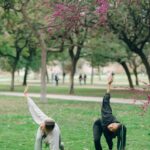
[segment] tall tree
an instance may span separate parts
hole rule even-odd
[[[97,27],[99,25],[104,23],[106,19],[106,16],[108,8],[108,4],[106,0],[98,0],[94,2],[88,1],[78,1],[80,0],[72,1],[69,0],[62,3],[59,3],[55,5],[54,9],[54,13],[50,19],[49,32],[52,33],[54,32],[53,27],[54,25],[54,27],[58,26],[55,28],[55,32],[57,29],[58,35],[59,35],[63,33],[65,39],[67,44],[68,44],[68,51],[71,59],[72,65],[70,78],[71,78],[70,90],[70,94],[74,94],[74,77],[76,70],[76,66],[78,61],[80,57],[81,52],[84,46],[89,30],[94,29],[93,27]],[[61,29],[59,25],[59,24],[61,23]],[[54,24],[52,27],[52,23],[54,23]]]
[[[149,0],[137,1],[130,1],[130,3],[129,4],[126,0],[122,0],[118,5],[117,7],[116,7],[112,5],[112,6],[109,13],[108,18],[109,27],[113,30],[116,35],[118,35],[118,38],[122,40],[128,46],[130,50],[138,55],[141,59],[146,69],[146,70],[148,77],[149,83],[150,81],[150,65],[148,61],[148,59],[144,51],[146,44],[149,42],[150,38],[150,2]],[[125,13],[120,13],[120,12],[124,12]]]
[[[29,37],[28,36],[28,41],[26,49],[23,51],[22,56],[22,62],[24,63],[22,63],[25,70],[24,73],[23,84],[24,86],[27,85],[27,81],[28,73],[30,70],[35,71],[40,70],[39,66],[40,66],[41,61],[40,60],[40,51],[37,46],[37,42],[35,38],[31,33]]]
[[[8,40],[2,42],[1,40],[1,46],[0,55],[4,57],[8,57],[10,64],[12,67],[11,72],[12,76],[11,81],[11,88],[12,92],[14,90],[15,72],[18,67],[18,66],[23,49],[27,46],[29,34],[29,32],[24,30],[28,30],[27,29],[24,23],[23,23],[20,15],[17,15],[11,10],[14,6],[15,1],[9,1],[11,0],[5,1],[7,0],[4,0],[0,1],[0,9],[2,13],[0,14],[1,16],[1,20],[3,25],[1,29],[3,37],[9,38],[9,41]],[[10,48],[7,50],[5,50],[5,45],[9,45]],[[7,43],[6,42],[6,41],[9,42]],[[11,51],[8,51],[9,50]]]
[[[9,58],[11,62],[10,65],[12,66],[11,73],[12,77],[11,78],[11,85],[10,90],[13,91],[14,89],[15,73],[15,72],[17,68],[17,66],[19,62],[21,54],[24,48],[26,47],[28,39],[27,41],[27,39],[24,35],[24,33],[20,30],[14,31],[16,33],[12,33],[15,34],[14,37],[12,45],[8,43],[5,42],[7,41],[4,41],[1,43],[0,56],[4,57],[8,57],[8,60]],[[5,48],[9,47],[8,48],[8,49]]]
[[[47,31],[45,17],[47,13],[50,13],[50,9],[47,9],[45,3],[47,1],[37,0],[2,0],[1,2],[0,0],[0,5],[5,11],[6,12],[12,15],[20,16],[22,17],[22,21],[19,22],[25,22],[26,24],[32,31],[38,40],[39,42],[39,48],[40,48],[42,52],[41,53],[41,98],[42,100],[46,100],[46,83],[45,79],[46,73],[46,57],[47,51],[57,51],[60,49],[58,48],[54,48],[54,49],[48,46],[46,39],[48,39],[47,35]]]
[[[22,3],[22,8],[21,6],[20,12],[22,13],[24,20],[31,29],[39,41],[39,45],[42,51],[41,56],[41,99],[44,101],[46,101],[46,65],[47,51],[58,51],[58,49],[54,49],[49,47],[48,46],[46,42],[46,37],[44,33],[44,30],[40,28],[37,28],[37,24],[38,26],[39,22],[34,22],[35,20],[29,17],[28,10],[29,12],[29,8],[28,8],[30,0],[26,0],[26,2],[24,3]]]
[[[114,35],[110,33],[106,33],[103,36],[94,38],[94,40],[90,41],[89,46],[90,53],[92,53],[93,61],[94,59],[93,64],[98,65],[106,65],[111,62],[118,62],[123,68],[127,76],[129,82],[129,86],[132,88],[134,87],[131,76],[127,63],[130,58],[127,53],[126,47],[125,47],[123,43],[122,45],[120,40],[119,42]]]
[[[140,58],[136,55],[134,55],[130,53],[132,55],[130,61],[129,59],[129,64],[133,71],[133,73],[135,77],[135,82],[136,86],[139,86],[138,71],[138,68],[141,64],[142,63]],[[140,60],[139,61],[139,59],[140,59]]]

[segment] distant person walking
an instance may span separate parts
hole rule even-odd
[[[87,77],[85,73],[83,78],[84,80],[84,84],[86,84]]]
[[[57,87],[58,85],[59,79],[57,73],[55,76],[55,81]]]
[[[63,85],[65,83],[65,79],[66,73],[64,71],[62,75],[63,77]]]
[[[79,83],[81,86],[82,82],[82,74],[80,74],[79,77]]]

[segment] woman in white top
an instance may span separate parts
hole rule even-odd
[[[35,143],[34,150],[42,150],[42,145],[43,141],[47,144],[49,145],[49,149],[52,150],[64,150],[64,147],[62,143],[61,142],[60,131],[59,127],[55,121],[51,118],[44,114],[33,101],[31,98],[26,95],[28,101],[28,105],[30,113],[31,113],[33,119],[39,126],[38,130],[37,131]]]

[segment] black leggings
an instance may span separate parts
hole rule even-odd
[[[93,132],[94,142],[95,150],[102,150],[101,142],[101,138],[102,134],[103,133],[107,143],[109,150],[112,150],[113,146],[113,144],[112,139],[116,137],[116,135],[118,139],[117,146],[117,150],[123,150],[125,149],[126,139],[126,127],[123,125],[122,124],[120,128],[119,128],[117,133],[110,132],[109,130],[105,129],[103,129],[101,122],[101,121],[102,120],[98,119],[94,122],[93,127]],[[122,130],[124,132],[119,132]]]
[[[95,150],[102,150],[101,142],[100,142],[103,131],[102,132],[101,120],[99,119],[95,121],[93,127],[93,132],[94,142]]]

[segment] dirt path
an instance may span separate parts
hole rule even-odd
[[[84,101],[87,102],[85,101],[90,102],[102,102],[102,99],[104,98],[100,97],[91,97],[81,96],[65,95],[51,94],[47,94],[47,98],[53,99],[66,100]],[[140,105],[144,103],[146,101],[144,100],[136,100],[135,103],[133,99],[114,98],[111,98],[111,103],[116,103],[129,104],[133,104]],[[0,92],[0,95],[5,96],[13,96],[24,97],[24,94],[23,93],[15,92]],[[32,97],[40,97],[40,94],[32,93],[30,93],[29,96]]]

